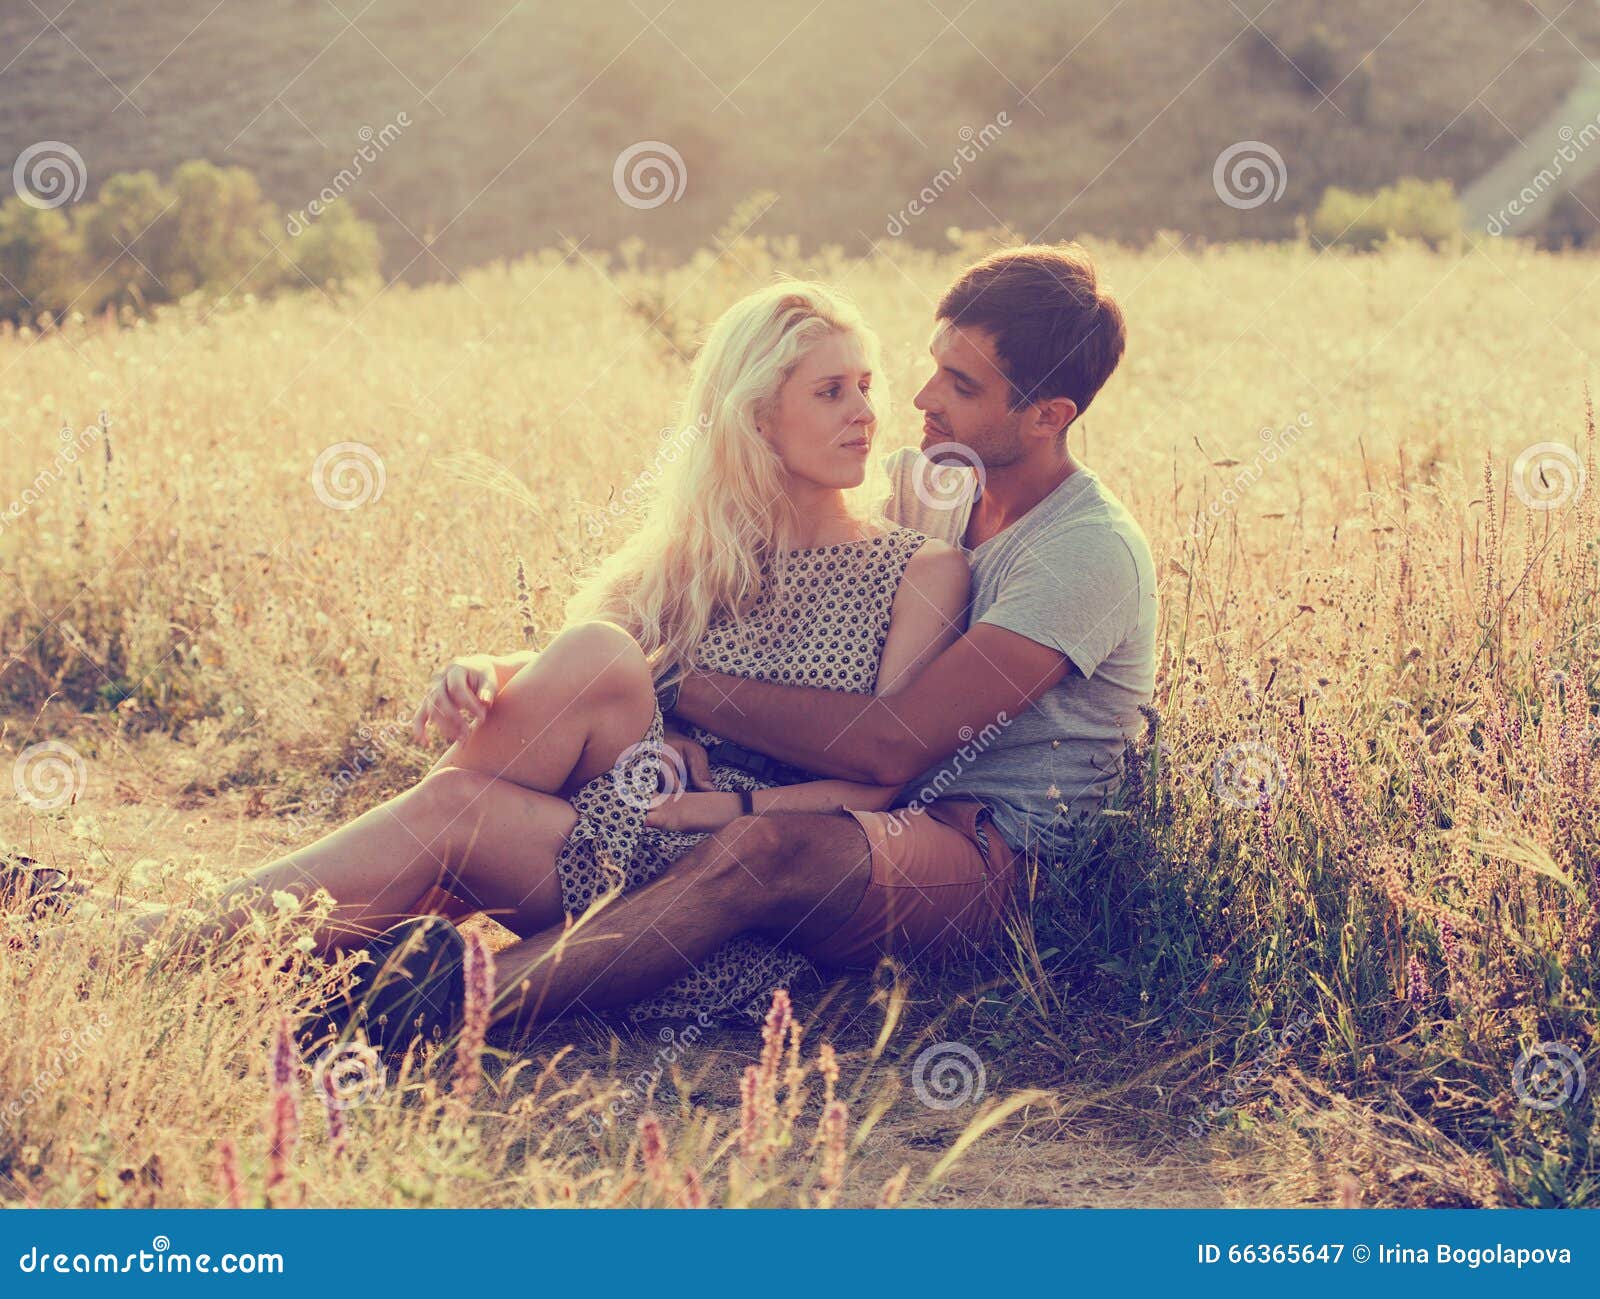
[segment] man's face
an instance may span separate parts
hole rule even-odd
[[[1011,387],[998,358],[991,333],[972,327],[963,328],[940,321],[929,348],[937,369],[914,399],[914,406],[924,413],[922,448],[925,453],[948,443],[967,450],[970,456],[948,446],[931,457],[937,461],[952,462],[978,460],[988,469],[1009,465],[1023,456],[1025,449],[1021,428],[1024,412],[1010,409]]]

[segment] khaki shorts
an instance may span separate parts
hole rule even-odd
[[[870,850],[870,880],[853,914],[840,929],[804,954],[831,966],[872,966],[883,953],[903,959],[971,953],[998,939],[1017,869],[1016,855],[994,827],[986,807],[973,800],[945,800],[929,805],[882,812],[851,811],[867,838]]]

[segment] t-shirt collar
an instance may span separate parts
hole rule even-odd
[[[1061,511],[1094,474],[1088,466],[1082,466],[1064,479],[1031,509],[999,532],[974,547],[961,546],[968,555],[975,555],[986,547],[1013,532],[1029,520],[1041,517],[1048,507],[1053,512]],[[979,497],[974,496],[974,505]]]

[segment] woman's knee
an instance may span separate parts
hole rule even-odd
[[[590,621],[572,626],[563,631],[535,661],[547,671],[559,674],[568,692],[592,702],[645,697],[653,693],[653,682],[648,662],[639,644],[627,631],[611,622]]]
[[[465,817],[466,813],[495,781],[494,777],[465,767],[445,766],[430,771],[407,793],[408,811],[432,833],[441,832]]]

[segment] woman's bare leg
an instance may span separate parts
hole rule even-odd
[[[419,911],[419,906],[437,887],[495,915],[514,930],[527,934],[560,922],[563,912],[554,862],[577,817],[565,800],[461,768],[445,768],[313,843],[251,873],[225,893],[201,934],[212,939],[232,934],[280,890],[303,900],[321,888],[338,904],[317,937],[320,950],[363,943],[375,933]],[[121,931],[135,944],[152,936],[168,921],[164,910],[129,920]]]
[[[462,767],[548,793],[569,794],[614,765],[619,755],[642,738],[653,716],[654,690],[648,663],[628,633],[607,623],[588,623],[566,631],[504,685],[483,723],[464,740],[453,742],[434,767]]]
[[[322,887],[338,904],[323,946],[360,938],[448,895],[473,906],[504,909],[510,926],[529,933],[561,920],[559,883],[554,878],[553,861],[576,819],[569,805],[552,795],[569,792],[615,765],[619,755],[644,735],[654,711],[652,681],[641,651],[624,632],[604,624],[588,624],[564,634],[509,682],[476,732],[451,747],[420,784],[317,840],[254,871],[224,896],[220,916],[205,928],[219,938],[235,931],[251,914],[251,899],[282,890],[303,897]],[[123,931],[135,944],[155,934],[167,920],[165,909],[128,920]]]

